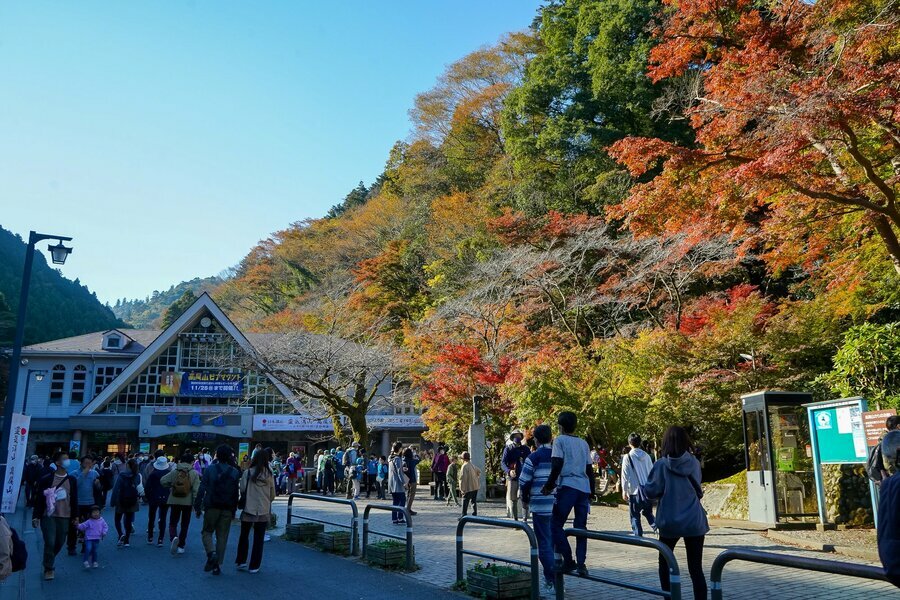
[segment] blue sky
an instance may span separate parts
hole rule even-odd
[[[415,94],[431,87],[444,66],[509,31],[527,28],[541,3],[534,0],[455,0],[311,2],[299,1],[168,0],[161,2],[4,0],[0,5],[0,225],[25,237],[29,229],[72,236],[75,250],[62,272],[70,278],[78,277],[104,301],[143,296],[185,279],[210,275],[237,263],[258,240],[296,220],[321,216],[361,179],[369,183],[380,173],[392,143],[409,135],[408,112]]]

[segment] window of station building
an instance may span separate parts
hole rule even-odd
[[[85,392],[87,381],[87,368],[83,365],[75,365],[73,372],[72,389],[70,402],[73,404],[79,404],[84,402]]]
[[[106,347],[112,349],[118,349],[121,344],[121,338],[115,335],[111,335],[106,338]]]
[[[127,386],[107,405],[106,412],[121,414],[122,413],[138,413],[141,406],[166,406],[174,404],[174,397],[159,396],[159,388],[160,374],[165,372],[178,370],[178,344],[172,344],[146,368],[129,382]]]
[[[123,368],[121,367],[106,366],[96,367],[94,378],[94,396],[99,394],[122,372]]]
[[[61,364],[56,364],[52,370],[49,403],[52,404],[61,404],[62,400],[65,383],[66,370],[65,366]]]

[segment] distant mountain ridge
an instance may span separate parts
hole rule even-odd
[[[35,254],[30,289],[25,334],[25,344],[35,343],[124,326],[124,322],[117,318],[109,307],[100,302],[94,293],[76,279],[70,280],[64,277],[60,271],[50,266],[41,251]],[[4,297],[11,314],[0,315],[0,322],[13,318],[17,311],[27,244],[20,236],[0,226],[0,293]],[[0,344],[9,344],[11,336],[0,332]],[[0,307],[6,308],[1,301]],[[40,250],[46,247],[43,243]]]
[[[184,293],[189,291],[198,296],[204,292],[210,292],[223,283],[224,279],[218,276],[202,278],[197,278],[174,285],[164,291],[155,291],[144,299],[119,299],[111,308],[113,313],[120,319],[137,328],[158,327],[167,308],[180,298]]]

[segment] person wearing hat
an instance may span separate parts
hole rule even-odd
[[[518,478],[526,459],[530,453],[528,447],[522,444],[524,437],[522,431],[517,429],[510,433],[501,458],[501,466],[506,476],[507,493],[506,498],[508,515],[514,519],[518,521],[519,487]]]
[[[154,525],[158,516],[159,533],[155,543],[158,547],[162,546],[165,533],[168,510],[169,489],[161,485],[161,478],[170,472],[171,466],[163,451],[157,450],[155,459],[147,471],[145,493],[149,510],[147,532],[147,543],[152,545],[154,541]]]

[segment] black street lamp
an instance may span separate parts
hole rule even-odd
[[[45,240],[57,240],[57,244],[48,247],[53,264],[63,264],[73,249],[63,245],[63,241],[72,241],[71,237],[43,234],[30,231],[25,260],[17,314],[17,321],[9,372],[9,385],[4,410],[2,431],[0,429],[0,470],[4,474],[0,482],[0,505],[2,505],[6,481],[8,453],[8,447],[16,397],[18,374],[21,363],[21,355],[24,338],[26,311],[35,247],[38,242]]]

